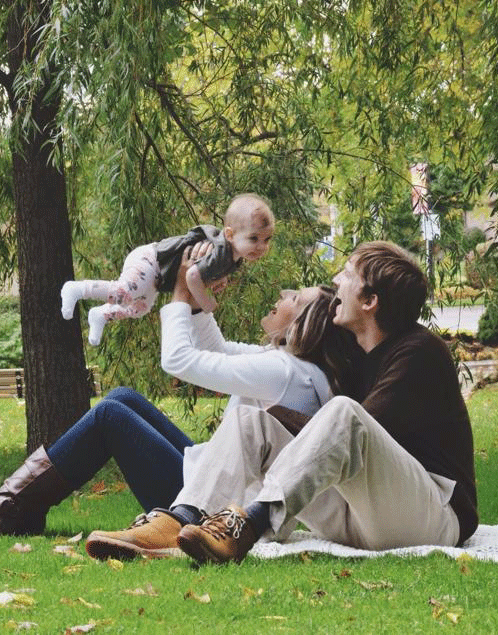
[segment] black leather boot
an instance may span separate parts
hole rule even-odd
[[[43,446],[40,446],[35,452],[28,457],[22,466],[6,479],[0,489],[0,534],[17,535],[33,535],[43,533],[45,527],[46,515],[50,507],[59,503],[74,490],[57,471],[51,462]]]

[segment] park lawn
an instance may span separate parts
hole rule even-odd
[[[114,529],[124,526],[140,511],[130,492],[124,488],[118,470],[112,466],[101,472],[91,484],[50,512],[45,536],[26,538],[0,537],[0,606],[8,591],[18,599],[0,607],[0,633],[15,632],[32,623],[31,633],[52,635],[71,632],[72,626],[86,626],[96,633],[192,633],[209,630],[230,635],[256,633],[424,633],[498,633],[497,564],[464,559],[454,560],[440,553],[421,558],[341,559],[321,554],[306,554],[266,562],[249,557],[240,565],[194,567],[189,559],[141,560],[125,563],[93,561],[84,554],[84,537],[95,527]],[[482,524],[498,523],[496,484],[498,480],[498,387],[490,386],[477,393],[468,401],[475,435],[476,468]],[[15,399],[0,399],[0,434],[1,472],[5,475],[19,462],[24,448],[24,419],[22,406]],[[166,400],[160,405],[196,439],[203,438],[203,428],[199,421],[209,409],[209,400],[200,400],[194,420],[181,422],[173,400]],[[82,531],[83,539],[73,544],[70,556],[53,552],[57,546],[70,544],[67,539]],[[31,551],[22,553],[14,549],[16,543],[31,546]]]

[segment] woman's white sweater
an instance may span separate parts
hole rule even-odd
[[[192,316],[190,304],[174,302],[163,306],[160,312],[162,329],[161,364],[164,371],[179,379],[213,391],[231,395],[226,410],[240,404],[252,405],[264,409],[279,404],[311,416],[332,397],[326,375],[314,364],[301,360],[281,349],[228,341],[225,340],[212,314],[200,313]]]

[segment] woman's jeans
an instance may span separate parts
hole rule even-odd
[[[90,410],[47,450],[47,454],[57,470],[75,489],[79,488],[112,458],[116,461],[133,493],[146,512],[156,507],[168,508],[183,486],[183,457],[185,447],[193,445],[192,441],[163,414],[140,394],[129,388],[120,387],[113,390],[100,402]]]

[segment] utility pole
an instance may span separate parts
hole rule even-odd
[[[410,170],[412,187],[412,210],[414,214],[420,217],[420,227],[422,236],[424,240],[426,265],[427,276],[430,284],[430,290],[431,302],[434,298],[434,261],[433,254],[434,240],[440,236],[440,224],[438,215],[432,212],[430,207],[429,178],[428,163],[418,163],[410,166]]]

